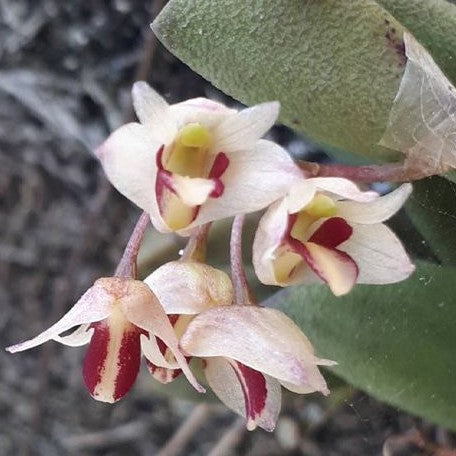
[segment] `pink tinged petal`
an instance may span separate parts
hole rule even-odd
[[[213,130],[214,142],[213,150],[220,150],[226,152],[231,152],[247,150],[253,147],[258,139],[259,139],[273,126],[279,114],[280,106],[279,102],[268,102],[245,109],[234,115],[228,117],[223,121]]]
[[[178,125],[182,126],[188,123],[200,123],[209,129],[213,128],[226,118],[237,114],[236,110],[228,108],[221,103],[205,98],[194,98],[170,106],[170,111]]]
[[[211,307],[231,304],[233,297],[233,289],[231,281],[227,274],[206,264],[194,262],[174,261],[165,264],[157,269],[143,281],[152,289],[167,314],[197,314]]]
[[[188,228],[196,226],[212,221],[232,216],[237,214],[253,212],[264,208],[285,195],[293,182],[300,178],[301,173],[287,152],[279,146],[269,141],[259,140],[253,149],[245,150],[235,154],[225,153],[229,160],[229,165],[223,175],[222,180],[225,187],[222,195],[217,199],[210,199],[202,206],[195,220]]]
[[[233,360],[219,357],[205,359],[205,372],[206,378],[213,391],[226,406],[240,415],[247,418],[247,429],[252,430],[258,426],[268,431],[272,431],[275,427],[281,406],[281,391],[280,384],[274,379]]]
[[[329,248],[335,248],[352,236],[353,229],[342,217],[332,217],[323,222],[317,230],[312,235],[309,239],[310,242]]]
[[[354,229],[353,234],[350,239],[340,246],[357,264],[359,268],[359,272],[358,283],[373,284],[383,284],[399,282],[405,279],[411,275],[415,269],[413,264],[407,254],[400,241],[392,231],[385,224],[374,224],[372,225],[354,225]]]
[[[134,84],[132,90],[133,104],[138,118],[143,125],[147,126],[149,134],[159,142],[167,144],[173,140],[177,133],[177,125],[173,117],[168,104],[163,98],[144,81],[139,81]]]
[[[204,388],[199,384],[190,369],[187,362],[178,345],[178,340],[168,317],[155,296],[147,285],[142,282],[137,281],[135,293],[131,293],[122,299],[122,310],[128,320],[135,325],[149,333],[149,337],[154,336],[160,339],[170,350],[174,356],[179,366],[195,389],[200,392],[205,392]]]
[[[356,282],[358,275],[358,267],[355,261],[346,253],[337,249],[325,247],[312,242],[300,243],[302,242],[289,238],[288,242],[296,252],[301,255],[308,265],[319,278],[327,283],[334,295],[339,296],[346,294],[351,290]]]
[[[129,391],[136,379],[140,364],[140,330],[125,319],[118,310],[111,317],[101,322],[93,323],[94,334],[85,357],[83,368],[83,375],[86,386],[92,396],[97,400],[110,403],[118,401]]]
[[[94,330],[91,326],[91,323],[82,325],[69,335],[63,336],[56,336],[52,339],[64,345],[75,347],[84,345],[90,342],[91,339],[94,332]]]
[[[98,148],[96,152],[102,164],[107,177],[115,188],[139,207],[150,214],[151,220],[157,230],[164,232],[169,231],[160,214],[155,191],[157,172],[156,156],[163,143],[152,138],[146,127],[137,123],[129,123],[114,131],[105,142]]]
[[[6,350],[12,353],[29,349],[42,344],[52,339],[57,338],[62,333],[76,326],[99,321],[105,319],[110,314],[114,299],[98,281],[78,300],[78,301],[59,321],[39,335],[32,339],[6,348]]]
[[[274,269],[274,261],[277,254],[277,250],[281,245],[288,228],[288,218],[287,203],[285,199],[281,199],[270,206],[260,220],[254,239],[252,260],[256,275],[263,284],[272,285],[278,285]]]
[[[346,219],[350,222],[364,224],[374,224],[379,223],[390,218],[402,207],[412,191],[412,184],[403,184],[394,191],[371,202],[367,203],[362,203],[351,201],[342,201],[337,203],[338,215]]]
[[[195,317],[189,325],[180,342],[183,349],[190,355],[206,358],[220,356],[233,359],[261,372],[277,379],[300,387],[309,386],[315,391],[325,392],[327,388],[318,370],[317,364],[321,361],[314,354],[312,346],[306,337],[293,321],[277,310],[250,306],[227,306],[210,309]]]

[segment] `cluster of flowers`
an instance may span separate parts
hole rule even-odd
[[[356,283],[375,284],[393,283],[407,278],[414,268],[397,237],[382,222],[392,216],[404,203],[411,191],[411,184],[404,184],[386,196],[360,189],[351,181],[341,178],[307,178],[286,151],[276,144],[261,138],[277,120],[279,103],[265,103],[238,112],[208,99],[198,98],[170,106],[144,82],[137,82],[133,89],[134,104],[140,123],[130,123],[116,130],[96,152],[109,179],[120,192],[145,211],[144,217],[160,232],[176,232],[191,239],[181,259],[164,264],[143,281],[136,280],[135,267],[120,267],[114,277],[98,279],[60,321],[33,339],[8,348],[10,352],[26,350],[52,339],[72,347],[90,343],[82,369],[86,386],[95,399],[113,403],[127,394],[139,371],[141,355],[145,357],[149,371],[159,382],[168,383],[183,373],[198,391],[204,392],[188,365],[192,357],[201,358],[207,383],[227,406],[247,418],[247,428],[273,429],[280,410],[282,386],[296,393],[329,392],[318,365],[334,365],[334,361],[317,358],[310,342],[293,321],[279,311],[257,305],[248,290],[242,267],[240,240],[242,225],[239,215],[267,208],[259,224],[253,246],[253,264],[258,278],[265,284],[284,286],[314,282],[325,282],[336,296],[348,293]],[[203,246],[210,222],[236,215],[231,242],[232,280],[223,272],[204,263]],[[126,254],[131,263],[137,259],[127,247]],[[75,326],[75,331],[68,335],[61,335]]]

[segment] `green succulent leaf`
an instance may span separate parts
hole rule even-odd
[[[171,0],[154,22],[153,29],[162,42],[178,57],[220,89],[248,105],[277,98],[282,104],[281,121],[292,128],[334,149],[353,153],[376,160],[396,160],[401,154],[378,144],[387,126],[390,113],[404,73],[407,60],[404,47],[404,24],[435,52],[438,62],[448,62],[443,66],[450,78],[456,76],[456,36],[453,32],[456,28],[456,6],[444,0],[412,1],[413,5],[407,0],[390,1],[356,0],[348,2],[337,0],[261,0],[251,1],[229,0]],[[411,10],[408,17],[405,9]]]
[[[415,183],[413,192],[406,206],[406,210],[409,216],[420,233],[427,242],[432,251],[441,263],[445,265],[456,265],[456,184],[440,177],[432,177]]]
[[[404,282],[386,286],[375,286],[359,285],[347,297],[335,298],[327,288],[320,285],[293,287],[280,291],[271,299],[270,304],[286,313],[303,329],[314,345],[318,356],[335,360],[340,364],[331,370],[353,385],[384,401],[417,415],[456,430],[456,381],[456,359],[452,348],[456,346],[456,310],[454,294],[456,277],[456,269],[421,263],[412,278]]]

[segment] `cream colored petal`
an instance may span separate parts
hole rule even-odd
[[[190,369],[187,362],[178,345],[178,340],[168,317],[156,297],[145,283],[138,281],[131,285],[132,288],[128,294],[122,298],[121,303],[122,310],[128,320],[135,325],[143,330],[148,331],[150,336],[155,336],[162,340],[171,351],[175,357],[180,367],[190,382],[198,392],[204,392],[204,388],[199,384]]]
[[[147,359],[149,361],[155,366],[170,369],[176,369],[180,367],[177,361],[171,362],[165,359],[159,348],[156,340],[154,336],[150,337],[150,338],[143,334],[140,336],[141,350],[142,352]]]
[[[64,345],[75,347],[84,345],[88,343],[91,339],[94,331],[93,328],[90,328],[91,324],[89,322],[88,324],[84,324],[78,327],[75,331],[68,335],[64,336],[57,336],[53,337],[53,340],[60,343]]]
[[[238,362],[219,357],[205,359],[205,373],[207,381],[214,392],[225,405],[232,410],[243,417],[247,418],[247,429],[252,430],[258,426],[268,431],[272,431],[275,427],[276,422],[281,408],[281,391],[280,384],[274,379],[266,375],[257,373],[261,384],[257,386],[254,381],[249,381],[246,377],[245,372],[238,368]],[[248,418],[246,412],[247,408],[250,413]],[[255,404],[257,407],[257,413],[255,413]]]
[[[375,192],[370,190],[366,191],[360,190],[358,186],[353,182],[344,178],[319,177],[307,179],[320,190],[324,191],[333,195],[338,199],[344,199],[362,202],[369,202],[375,200],[379,195]]]
[[[245,109],[234,115],[228,117],[217,126],[213,131],[214,142],[213,149],[217,152],[223,152],[227,153],[232,152],[248,150],[253,147],[257,141],[271,128],[277,119],[281,105],[277,102],[268,102]]]
[[[133,104],[138,118],[143,125],[147,127],[148,134],[158,142],[166,145],[172,142],[177,133],[177,124],[173,117],[168,104],[161,96],[144,81],[138,81],[133,86],[132,90]]]
[[[197,314],[211,307],[232,304],[233,290],[231,280],[227,274],[208,265],[195,262],[176,261],[167,263],[156,270],[144,280],[157,297],[167,314]]]
[[[173,188],[184,204],[191,207],[203,204],[208,198],[215,187],[215,183],[212,179],[194,178],[173,174],[172,181]]]
[[[355,261],[341,249],[336,249],[328,248],[312,242],[306,242],[303,246],[303,251],[307,263],[311,268],[321,279],[327,283],[334,295],[339,296],[346,294],[352,289],[357,280],[359,269]]]
[[[96,282],[59,321],[43,332],[34,338],[29,340],[6,348],[6,350],[12,353],[27,350],[42,344],[54,338],[58,338],[60,334],[74,327],[102,320],[109,316],[115,299],[101,286]]]
[[[363,203],[352,201],[341,201],[337,203],[337,216],[341,217],[352,223],[369,224],[374,224],[379,223],[390,218],[402,207],[412,191],[412,184],[403,184],[395,190],[384,196],[378,198],[371,202]]]
[[[216,127],[218,124],[229,116],[236,115],[237,111],[233,109],[228,108],[221,103],[205,98],[194,98],[175,104],[170,107],[170,110],[175,120],[180,127],[188,123],[200,123],[210,130]]]
[[[263,283],[267,285],[278,285],[274,270],[274,262],[277,253],[277,249],[280,245],[286,232],[288,224],[287,200],[281,199],[270,206],[260,220],[254,239],[252,261],[258,279]]]
[[[396,235],[385,224],[376,224],[372,225],[353,225],[353,233],[349,240],[340,245],[339,249],[344,251],[354,259],[359,269],[358,283],[375,284],[383,284],[399,282],[405,279],[411,275],[415,268]]]
[[[146,127],[137,123],[131,123],[123,126],[111,134],[107,140],[97,149],[96,153],[101,162],[107,177],[115,188],[139,207],[150,214],[152,223],[158,231],[165,232],[170,231],[160,216],[156,196],[155,185],[157,173],[156,155],[162,143],[158,142],[149,135]]]
[[[308,339],[296,325],[293,321],[277,310],[252,306],[226,306],[207,310],[194,318],[181,339],[181,346],[188,354],[205,358],[219,356],[234,359],[254,369],[278,379],[299,386],[310,386],[317,391],[326,391],[327,388],[319,373],[317,365],[319,360],[314,355],[313,349]]]

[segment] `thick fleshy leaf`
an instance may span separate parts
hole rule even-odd
[[[338,361],[338,365],[331,369],[352,384],[379,399],[452,429],[456,431],[456,409],[454,402],[456,387],[453,374],[456,370],[456,361],[453,348],[456,344],[454,291],[456,278],[456,269],[419,263],[416,274],[406,281],[392,285],[372,286],[358,285],[347,297],[335,298],[328,289],[320,285],[293,287],[279,292],[267,304],[276,306],[287,313],[308,334],[319,353]]]
[[[177,133],[177,124],[172,117],[168,103],[154,90],[144,81],[139,81],[134,84],[132,90],[132,95],[134,107],[139,120],[143,125],[147,127],[148,132],[159,144],[168,144],[174,138]]]
[[[139,207],[149,213],[153,224],[160,231],[169,231],[160,214],[157,201],[155,188],[158,168],[156,162],[156,155],[163,144],[152,137],[148,132],[147,127],[137,123],[131,123],[123,126],[111,134],[107,140],[97,149],[96,153],[108,178],[117,190]]]
[[[208,383],[215,393],[226,406],[240,415],[247,418],[247,429],[252,430],[258,426],[268,431],[272,431],[275,427],[281,406],[281,390],[280,385],[275,379],[249,368],[238,362],[225,358],[215,357],[204,360],[205,366],[204,370]]]
[[[279,116],[280,104],[276,102],[269,102],[260,104],[241,111],[235,115],[228,117],[216,127],[213,133],[214,137],[214,149],[225,152],[233,152],[240,151],[252,148],[257,140],[261,138],[273,125]]]
[[[339,246],[339,249],[347,253],[355,262],[358,266],[359,272],[357,282],[367,284],[385,284],[398,282],[406,279],[414,272],[415,268],[404,249],[401,242],[393,232],[385,224],[375,224],[373,225],[353,225],[353,233],[349,240]]]
[[[262,0],[253,7],[234,0],[219,2],[171,0],[152,25],[154,31],[169,50],[203,76],[225,92],[248,104],[278,99],[282,106],[281,118],[285,124],[324,143],[363,155],[379,158],[391,158],[399,155],[376,145],[385,129],[392,104],[399,87],[406,63],[403,39],[404,27],[374,0],[363,0],[347,2],[296,1],[292,0]],[[455,7],[451,6],[456,25]]]
[[[178,345],[178,340],[168,317],[156,297],[147,285],[142,282],[136,281],[135,287],[136,293],[127,295],[122,301],[122,310],[128,320],[138,327],[148,332],[150,336],[154,336],[160,339],[170,350],[174,356],[179,366],[195,389],[200,392],[204,392],[204,388],[198,383],[190,369],[187,362]]]
[[[102,286],[102,282],[97,281],[58,322],[34,338],[29,340],[6,348],[7,351],[13,353],[30,349],[59,336],[64,332],[76,326],[99,321],[108,317],[110,313],[115,300],[111,294]]]
[[[84,360],[83,375],[86,386],[92,396],[97,400],[110,403],[118,401],[129,391],[135,381],[139,371],[141,354],[140,347],[140,338],[141,330],[125,319],[120,309],[116,309],[107,319],[93,324],[94,333]]]
[[[404,204],[407,199],[410,195],[413,189],[411,184],[404,184],[393,191],[366,204],[354,201],[341,201],[337,203],[337,215],[351,222],[365,224],[371,224],[380,223],[392,217]]]
[[[456,196],[456,183],[453,183],[439,177],[433,177],[419,181],[414,184],[414,191],[406,205],[406,210],[408,214],[434,254],[443,265],[456,265],[456,238],[455,234],[456,208],[455,200]]]
[[[399,21],[429,50],[436,61],[443,71],[456,83],[456,37],[453,32],[456,25],[456,8],[453,1],[441,0],[435,0],[424,2],[421,0],[377,0],[377,2],[387,10]]]
[[[387,147],[401,151],[407,156],[410,166],[434,169],[437,174],[456,167],[456,89],[443,73],[423,46],[417,42],[413,36],[408,33],[404,33],[404,38],[407,61],[404,75],[390,114],[388,125],[380,144]]]
[[[315,357],[312,346],[307,338],[292,321],[279,311],[252,306],[226,306],[207,310],[195,317],[189,325],[180,342],[183,349],[190,355],[207,358],[220,356],[234,359],[254,369],[283,381],[299,386],[310,386],[315,391],[327,392],[326,384],[317,367],[320,362],[319,358]]]
[[[195,222],[187,228],[186,232],[195,226],[215,220],[232,216],[241,213],[248,213],[262,209],[285,195],[292,184],[301,178],[301,173],[287,152],[279,146],[269,141],[259,140],[253,149],[227,154],[229,165],[221,180],[225,186],[223,194],[218,198],[211,198],[201,207]]]
[[[156,270],[144,280],[154,293],[167,314],[197,314],[213,306],[231,305],[233,297],[233,290],[231,281],[227,274],[208,265],[195,262],[176,261],[167,263]]]

